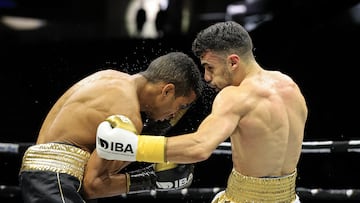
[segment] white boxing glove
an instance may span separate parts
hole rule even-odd
[[[136,156],[138,141],[138,137],[135,133],[136,131],[131,121],[127,117],[119,115],[111,116],[100,124],[97,129],[96,148],[98,155],[102,158],[109,160],[136,161]]]
[[[163,136],[137,135],[137,132],[133,124],[130,119],[125,116],[121,115],[113,115],[108,118],[98,126],[97,133],[96,144],[96,148],[98,155],[102,158],[109,160],[136,161],[148,162],[153,163],[161,163],[166,162],[165,158],[166,138]]]

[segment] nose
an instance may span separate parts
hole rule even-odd
[[[204,77],[204,78],[206,82],[210,82],[212,80],[211,75],[210,73],[209,75],[209,72],[205,70]]]

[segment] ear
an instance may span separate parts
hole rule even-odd
[[[175,95],[175,85],[171,83],[169,83],[165,85],[162,89],[162,94],[164,97],[169,96]]]
[[[239,66],[240,58],[239,56],[235,54],[232,54],[228,56],[229,63],[231,64],[231,70],[234,70]]]

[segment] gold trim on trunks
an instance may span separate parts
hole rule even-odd
[[[295,184],[297,173],[296,171],[289,175],[280,177],[274,177],[258,178],[245,176],[239,173],[233,169],[230,175],[228,180],[228,184],[222,199],[224,198],[229,201],[223,201],[226,202],[235,202],[239,203],[252,202],[252,203],[259,202],[267,202],[288,203],[293,202],[296,198]]]
[[[40,144],[34,145],[28,148],[25,153],[23,157],[22,164],[20,172],[23,171],[49,171],[69,174],[77,178],[82,181],[86,164],[90,156],[90,153],[77,147],[70,145],[66,144],[52,143],[48,143],[44,144]]]

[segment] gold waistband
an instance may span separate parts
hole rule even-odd
[[[274,178],[258,178],[245,176],[239,173],[233,169],[230,175],[228,180],[228,184],[226,190],[226,196],[234,202],[253,202],[251,203],[260,202],[267,202],[288,203],[292,202],[296,199],[295,184],[297,173],[296,171],[291,174],[287,176],[278,177]]]
[[[49,171],[69,174],[77,178],[82,182],[85,166],[90,156],[90,153],[81,149],[77,147],[65,144],[53,143],[48,143],[46,144],[40,144],[29,147],[26,151],[23,157],[21,169],[20,171]]]

